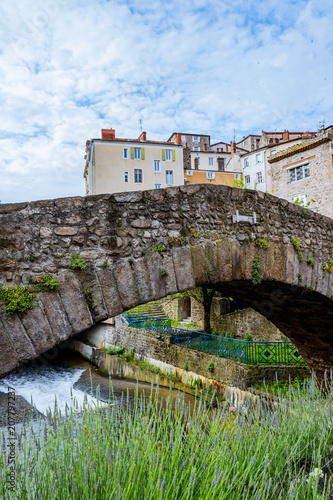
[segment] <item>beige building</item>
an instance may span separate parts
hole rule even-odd
[[[173,132],[167,142],[172,142],[179,141],[184,146],[188,148],[192,151],[202,151],[206,150],[210,148],[210,136],[208,135],[193,134],[181,132]]]
[[[86,143],[85,167],[84,174],[87,195],[163,188],[171,186],[184,185],[183,162],[183,150],[179,136],[175,136],[178,143],[172,142],[147,141],[146,132],[142,132],[139,138],[133,140],[116,138],[114,129],[102,129],[101,139],[93,139]]]
[[[332,139],[333,127],[328,127],[317,137],[300,142],[297,142],[292,145],[284,144],[274,153],[274,149],[269,148],[273,154],[267,157],[267,164],[271,179],[271,185],[269,191],[275,195],[293,202],[297,199],[305,205],[310,202],[309,208],[315,211],[333,218],[333,167],[332,160],[333,156]]]

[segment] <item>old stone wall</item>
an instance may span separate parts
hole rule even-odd
[[[44,273],[53,273],[59,283],[59,291],[39,293],[34,309],[9,316],[0,307],[0,377],[23,362],[33,359],[69,337],[85,330],[94,324],[141,304],[203,285],[216,289],[225,296],[235,296],[266,316],[296,345],[304,360],[323,378],[325,369],[330,369],[333,362],[333,310],[332,306],[333,274],[323,271],[323,264],[329,262],[333,240],[332,220],[271,195],[255,191],[205,184],[146,191],[40,201],[0,206],[0,285],[7,287],[32,282]],[[86,269],[70,271],[71,258],[78,253],[87,263]],[[241,216],[256,216],[257,224],[232,221],[237,209]],[[299,237],[303,258],[301,263],[290,239]],[[253,256],[258,259],[259,283],[253,284]],[[262,239],[268,240],[268,249],[261,248]],[[313,267],[306,262],[308,257],[314,257]]]

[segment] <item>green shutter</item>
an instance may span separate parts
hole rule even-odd
[[[141,148],[141,159],[144,160],[145,158],[145,149],[143,148]]]
[[[162,149],[162,161],[165,161],[166,157],[165,153],[165,149]]]
[[[172,161],[175,161],[176,157],[176,151],[174,150],[172,150]]]
[[[134,159],[134,147],[129,148],[131,149],[131,159]]]

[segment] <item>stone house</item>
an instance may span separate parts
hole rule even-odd
[[[305,205],[309,202],[311,203],[310,208],[315,211],[333,218],[333,168],[332,161],[333,149],[332,145],[333,127],[328,127],[317,137],[312,138],[281,149],[267,158],[267,162],[270,166],[271,178],[271,192],[277,196],[284,198],[292,202],[296,200],[302,201]]]

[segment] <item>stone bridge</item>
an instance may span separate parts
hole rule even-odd
[[[269,319],[295,344],[309,368],[315,370],[320,380],[333,366],[333,268],[333,220],[263,192],[203,184],[148,191],[68,198],[7,205],[0,205],[0,286],[29,285],[45,273],[52,273],[59,281],[59,292],[39,292],[34,309],[7,316],[0,306],[0,376],[33,359],[74,335],[109,317],[117,315],[137,305],[204,285],[246,302]],[[70,259],[73,254],[80,254],[88,266],[83,270],[70,271]],[[232,221],[237,210],[240,216],[256,217],[256,224]],[[262,276],[261,283],[253,284],[255,270]],[[291,242],[296,237],[300,245],[297,250]]]

